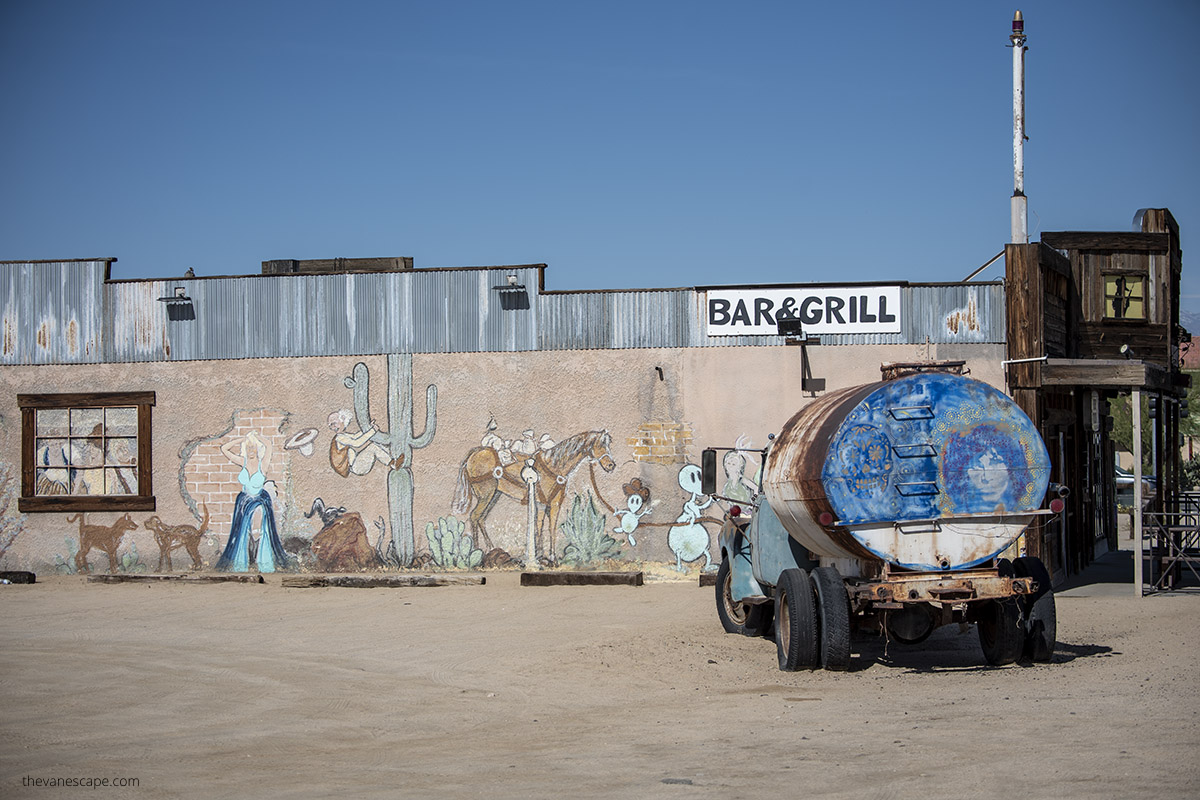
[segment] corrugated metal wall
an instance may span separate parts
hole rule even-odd
[[[95,261],[45,262],[18,264],[0,264],[0,358],[0,363],[17,364],[95,363],[105,360],[102,350],[102,325],[104,314],[104,280],[108,262],[104,260]]]
[[[776,336],[708,337],[705,331],[707,295],[703,290],[681,289],[641,291],[538,293],[539,266],[336,274],[313,274],[114,282],[104,283],[106,261],[0,264],[0,308],[3,312],[3,364],[28,364],[162,361],[370,354],[739,346],[779,346],[785,339]],[[911,285],[902,288],[902,333],[819,336],[825,345],[979,342],[1004,342],[1004,287],[999,283]],[[169,319],[167,298],[175,298],[181,288],[195,318]],[[510,274],[523,289],[507,289]]]

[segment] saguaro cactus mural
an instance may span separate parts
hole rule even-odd
[[[415,542],[412,509],[414,493],[413,473],[411,469],[413,450],[425,447],[432,442],[436,429],[437,388],[434,384],[427,385],[426,420],[423,432],[417,435],[413,429],[412,374],[412,355],[405,353],[387,355],[388,383],[387,397],[388,431],[379,431],[370,439],[389,450],[393,467],[387,477],[391,528],[391,547],[400,566],[410,565],[414,556]],[[353,390],[354,410],[360,430],[365,431],[373,427],[369,412],[369,371],[365,363],[358,362],[344,384]]]

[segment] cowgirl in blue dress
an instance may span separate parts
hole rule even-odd
[[[241,489],[236,499],[229,539],[216,567],[218,571],[248,572],[250,567],[250,549],[255,511],[260,513],[260,531],[255,562],[258,572],[265,573],[294,568],[293,561],[284,550],[277,531],[271,498],[265,487],[267,479],[265,473],[271,458],[270,443],[259,438],[256,432],[252,430],[244,437],[234,439],[222,445],[221,452],[233,463],[241,467],[238,478]]]

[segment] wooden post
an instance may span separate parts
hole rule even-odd
[[[1133,457],[1134,463],[1134,503],[1133,526],[1134,548],[1134,584],[1135,596],[1139,597],[1143,596],[1144,576],[1144,550],[1142,518],[1142,449],[1141,388],[1134,386],[1132,394]]]

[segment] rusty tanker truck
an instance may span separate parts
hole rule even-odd
[[[944,623],[975,623],[986,662],[997,666],[1021,660],[1049,661],[1056,638],[1054,599],[1046,566],[1034,557],[1004,557],[1032,521],[1061,511],[1066,490],[1050,483],[1049,455],[1036,427],[1011,398],[987,384],[947,370],[915,369],[892,380],[831,391],[802,408],[764,448],[757,494],[750,503],[737,503],[716,490],[717,451],[735,448],[709,448],[701,456],[704,491],[730,503],[719,538],[721,558],[716,587],[717,613],[726,632],[775,636],[780,669],[847,669],[851,662],[851,628],[880,630],[889,640],[915,645]]]

